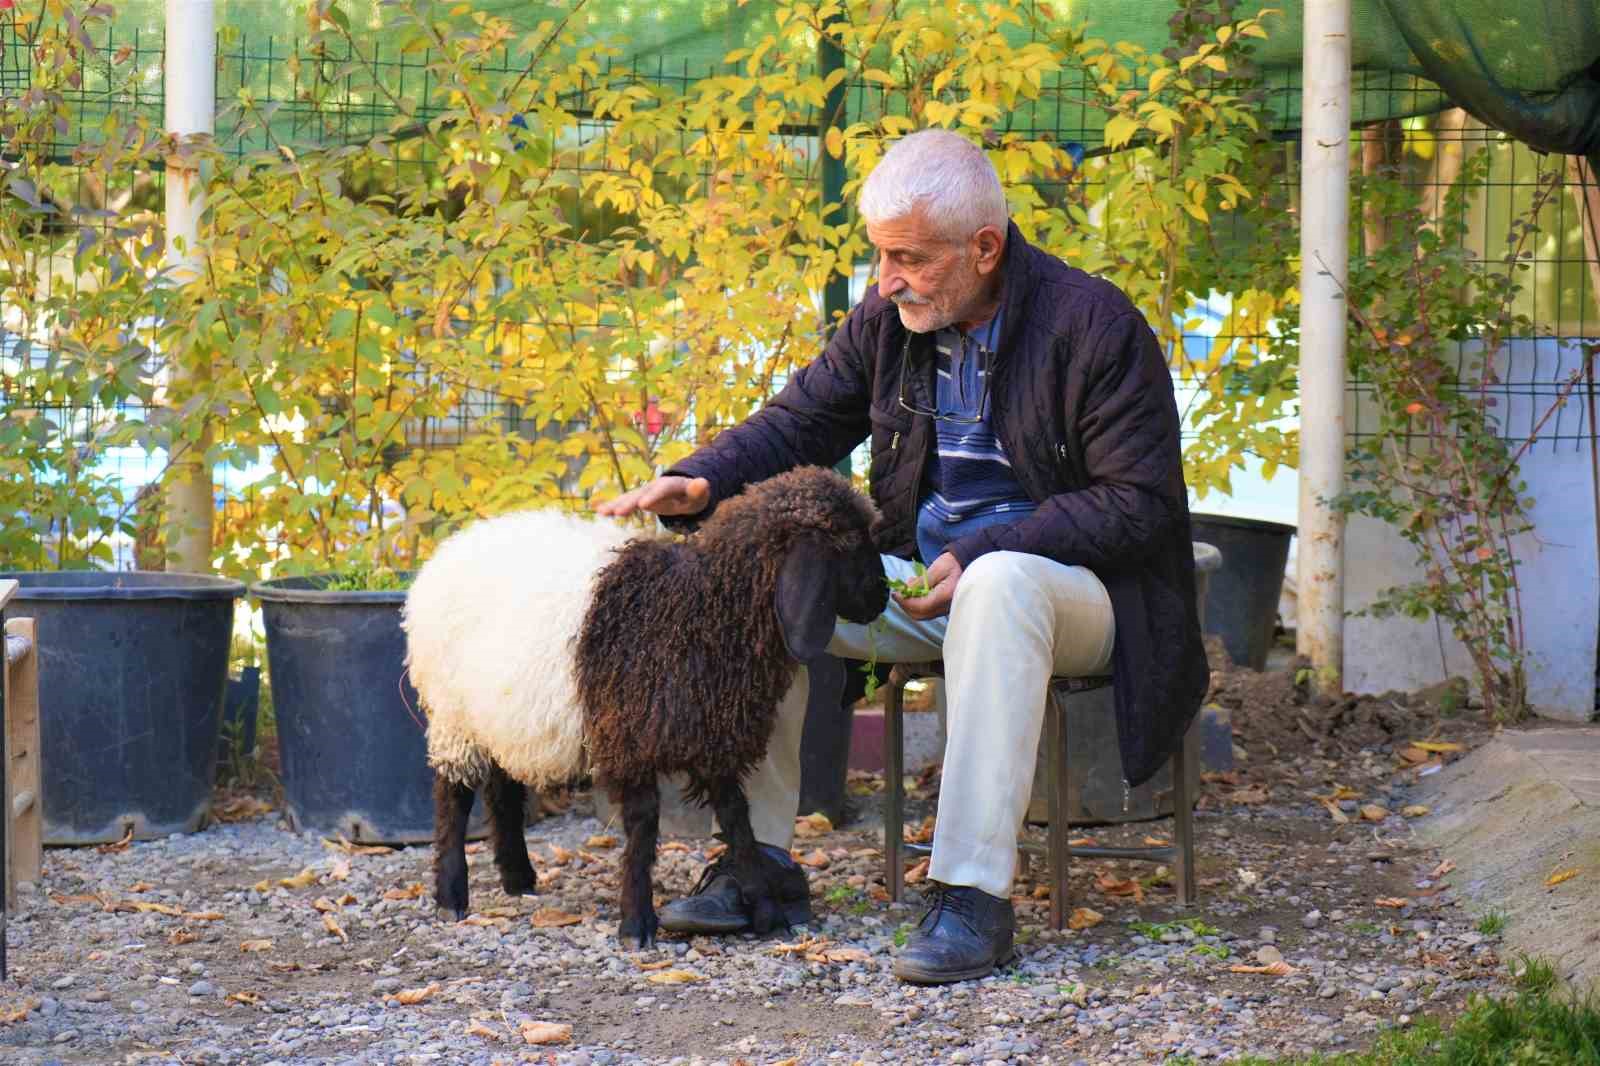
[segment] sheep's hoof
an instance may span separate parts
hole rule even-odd
[[[638,948],[643,949],[656,947],[656,934],[659,924],[657,917],[653,912],[645,915],[626,917],[620,922],[617,937],[621,942],[636,941]]]
[[[458,922],[464,920],[468,914],[468,909],[465,905],[457,906],[437,903],[435,913],[440,921],[454,921]]]
[[[537,873],[530,867],[525,871],[502,871],[501,880],[503,891],[509,896],[532,895],[537,894]]]

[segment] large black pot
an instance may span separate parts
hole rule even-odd
[[[329,591],[329,575],[272,579],[254,584],[249,591],[262,605],[287,817],[295,828],[344,835],[354,842],[411,843],[432,840],[432,771],[426,757],[425,719],[416,692],[405,675],[405,637],[400,623],[405,591]]]
[[[43,838],[48,845],[76,845],[118,840],[131,828],[138,839],[197,830],[208,815],[215,770],[235,600],[246,591],[240,583],[205,575],[132,571],[69,571],[0,574],[21,584],[8,615],[35,618],[38,626]]]
[[[1211,577],[1202,620],[1203,631],[1220,635],[1232,661],[1256,670],[1263,670],[1271,647],[1289,548],[1296,527],[1274,522],[1204,514],[1192,515],[1193,539],[1216,546],[1221,551],[1224,562],[1220,570]]]

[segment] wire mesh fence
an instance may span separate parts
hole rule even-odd
[[[388,137],[396,171],[431,174],[441,162],[418,128],[442,118],[432,54],[394,49],[379,37],[365,51],[330,49],[298,39],[224,31],[218,41],[216,143],[237,162],[264,151],[317,152]],[[1542,181],[1554,172],[1571,186],[1564,159],[1543,157],[1467,119],[1443,96],[1412,77],[1383,72],[1357,77],[1365,112],[1398,115],[1357,129],[1361,173],[1392,172],[1437,212],[1471,153],[1489,154],[1488,176],[1464,197],[1470,247],[1489,269],[1501,257],[1512,219],[1529,207]],[[1561,406],[1541,422],[1584,357],[1582,343],[1600,335],[1594,279],[1600,267],[1582,239],[1581,196],[1568,188],[1544,204],[1518,309],[1532,325],[1513,345],[1494,388],[1502,403],[1501,431],[1513,443],[1535,435],[1551,450],[1584,448],[1595,434],[1580,403]],[[0,406],[29,408],[58,429],[64,477],[99,477],[115,484],[118,509],[130,512],[140,489],[160,478],[167,458],[132,445],[105,447],[107,422],[142,422],[156,414],[127,401],[103,408],[17,392],[23,370],[51,359],[49,345],[21,345],[0,318]],[[1088,214],[1105,200],[1105,113],[1092,75],[1078,70],[1056,72],[1027,103],[999,116],[984,132],[993,145],[1011,138],[1060,146],[1077,165],[1051,179],[1029,177],[1030,195],[1049,205],[1074,205]],[[79,141],[113,116],[160,128],[163,110],[161,37],[138,29],[105,35],[83,81],[70,95],[72,116],[51,154],[56,165],[71,173]],[[522,359],[523,323],[515,320],[486,327],[504,338],[506,359],[468,382],[449,381],[446,368],[418,365],[406,371],[418,386],[449,385],[455,397],[449,410],[410,422],[384,458],[455,447],[488,424],[510,437],[548,436],[564,429],[526,416],[524,396],[501,385],[499,374]],[[618,126],[601,101],[629,85],[671,95],[729,73],[730,66],[656,58],[607,59],[558,101],[577,124],[551,141],[552,158],[575,146],[603,143]],[[1217,351],[1257,349],[1293,331],[1293,321],[1252,320],[1234,313],[1237,292],[1219,291],[1176,310],[1174,365],[1180,405],[1189,411],[1203,390],[1184,368],[1214,362]],[[596,173],[623,173],[642,162],[637,144],[621,154],[565,152],[570,164],[554,177],[571,188],[569,223],[578,234],[606,234],[627,223],[621,213],[578,193]],[[110,212],[159,214],[163,185],[162,162],[153,157],[147,167],[99,184],[85,172],[69,197]],[[771,134],[789,148],[793,181],[819,185],[828,116],[815,106]],[[1298,144],[1292,131],[1279,133],[1257,195],[1291,220],[1298,207]],[[861,122],[914,112],[906,91],[877,82],[845,82],[846,117]],[[30,84],[29,27],[0,24],[0,93],[20,95]],[[219,506],[251,506],[251,484],[272,462],[261,456],[255,463],[218,469]],[[1220,257],[1266,238],[1240,215],[1223,214],[1209,226]],[[1298,81],[1285,74],[1268,74],[1259,88],[1272,115],[1293,116],[1299,107]],[[1350,436],[1358,442],[1371,432],[1372,386],[1353,379]],[[483,72],[513,80],[526,68],[527,57],[506,48],[483,59]],[[1359,199],[1352,216],[1367,244],[1386,239],[1380,219],[1364,219]],[[869,284],[870,263],[853,263],[852,300]],[[46,285],[76,285],[72,271],[52,268],[43,279]],[[648,433],[652,396],[641,395],[636,422]],[[819,349],[826,332],[818,296],[817,332],[805,342]],[[690,418],[678,430],[694,435],[711,428]],[[132,564],[130,544],[116,553],[116,566]],[[1184,433],[1192,442],[1205,428],[1186,420]],[[693,133],[684,129],[675,147],[681,156]],[[686,178],[656,173],[662,188]],[[702,166],[692,178],[705,183],[715,176]],[[1472,341],[1462,341],[1461,359],[1470,358]],[[1286,262],[1298,249],[1281,247]]]

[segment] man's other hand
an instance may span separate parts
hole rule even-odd
[[[945,615],[949,612],[957,585],[964,570],[953,554],[945,553],[937,557],[922,577],[929,590],[924,596],[912,598],[895,593],[894,598],[911,618],[918,620],[927,620]]]
[[[639,510],[670,516],[698,514],[710,503],[710,482],[704,478],[690,478],[670,475],[660,477],[615,499],[598,504],[594,509],[599,515],[619,518],[628,516]]]

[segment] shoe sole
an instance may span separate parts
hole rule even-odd
[[[751,923],[742,916],[721,920],[691,917],[679,919],[663,914],[660,919],[659,929],[670,932],[693,934],[724,935],[748,931]],[[813,917],[808,899],[788,902],[782,906],[784,918],[790,926],[808,924]]]
[[[926,970],[897,958],[893,968],[894,976],[909,983],[924,985],[944,984],[979,979],[1010,963],[1015,956],[1014,951],[1008,951],[1005,955],[988,965],[955,972]]]

